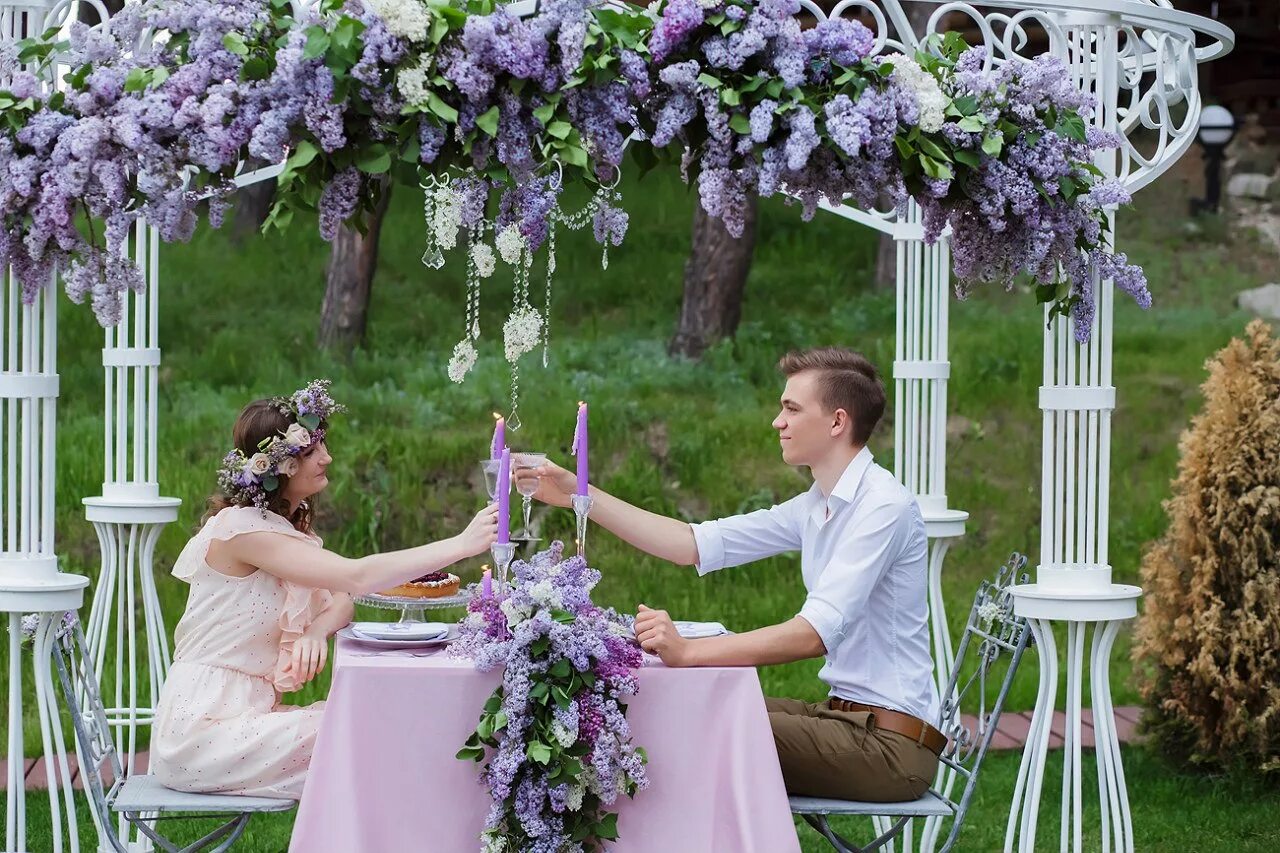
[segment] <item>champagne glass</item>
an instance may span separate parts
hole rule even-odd
[[[481,464],[484,475],[485,486],[489,501],[491,503],[495,502],[497,497],[497,482],[500,464],[500,459],[493,458],[482,460]]]
[[[530,519],[532,504],[532,497],[537,491],[541,478],[535,477],[516,478],[516,486],[523,499],[523,529],[519,537],[525,541],[537,541],[530,529]],[[512,455],[517,470],[528,468],[538,468],[547,461],[546,453],[532,452],[520,452]]]

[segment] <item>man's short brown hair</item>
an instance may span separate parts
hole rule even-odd
[[[778,368],[788,378],[804,371],[816,371],[819,375],[820,400],[825,409],[832,411],[842,408],[849,414],[852,426],[852,439],[855,444],[865,445],[882,416],[886,405],[885,390],[875,367],[861,354],[839,347],[821,347],[800,351],[790,351],[779,361]]]

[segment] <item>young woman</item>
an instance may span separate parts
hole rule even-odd
[[[202,526],[180,554],[172,573],[192,586],[185,611],[175,630],[174,660],[157,706],[151,745],[151,770],[166,787],[186,791],[300,798],[324,703],[301,707],[280,705],[280,696],[310,681],[326,665],[328,637],[352,619],[351,596],[388,588],[486,551],[496,537],[496,506],[485,507],[457,536],[416,547],[353,559],[328,551],[311,529],[313,497],[327,487],[330,456],[324,443],[329,417],[342,409],[329,395],[327,381],[317,380],[290,397],[253,402],[242,411],[234,427],[234,445],[219,473],[220,493],[211,498]]]

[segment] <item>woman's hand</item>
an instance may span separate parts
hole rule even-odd
[[[293,643],[291,666],[292,672],[296,678],[298,687],[309,682],[324,669],[328,654],[327,632],[313,624]]]
[[[575,492],[577,483],[576,474],[561,467],[552,462],[548,461],[537,468],[517,468],[514,475],[517,482],[538,478],[538,488],[532,497],[549,505],[563,507],[570,507],[571,497]]]
[[[486,552],[497,539],[497,503],[491,503],[475,515],[466,528],[456,537],[457,541],[463,552],[463,557],[472,557]]]

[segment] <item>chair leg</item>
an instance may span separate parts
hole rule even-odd
[[[206,850],[210,853],[225,853],[243,833],[251,813],[245,812],[235,815],[228,821],[186,847],[179,848],[156,831],[148,822],[155,818],[143,818],[140,813],[125,813],[125,819],[167,853],[199,853]],[[229,815],[211,815],[206,817],[225,817]],[[216,848],[210,846],[221,841]],[[203,816],[186,816],[198,819]]]
[[[803,814],[802,817],[831,844],[840,853],[871,853],[879,849],[902,832],[910,819],[906,817],[899,818],[891,827],[866,846],[859,846],[841,836],[830,827],[827,816],[823,815]]]

